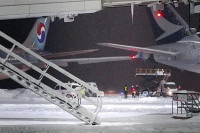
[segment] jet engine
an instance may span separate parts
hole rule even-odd
[[[146,53],[141,53],[142,56],[141,57],[142,59],[147,60],[149,58],[150,54]]]

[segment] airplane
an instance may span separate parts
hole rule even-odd
[[[48,33],[48,31],[50,23],[50,17],[45,17],[47,18],[38,18],[35,23],[31,31],[26,39],[23,44],[25,46],[31,50],[38,54],[44,58],[62,67],[67,67],[69,62],[75,62],[79,64],[87,64],[105,62],[115,61],[128,60],[132,60],[132,58],[128,56],[112,57],[108,57],[88,58],[83,58],[67,59],[66,57],[68,56],[95,52],[99,50],[97,49],[82,50],[66,52],[52,53],[49,52],[44,50]],[[18,55],[41,68],[45,68],[47,66],[46,65],[34,57],[24,51],[23,50],[16,47],[16,48],[13,49],[13,52]],[[30,68],[28,66],[22,65],[22,63],[11,56],[7,57],[6,56],[6,54],[2,51],[0,51],[0,57],[2,58],[7,58],[8,62],[16,66],[22,70],[27,72]],[[0,73],[0,80],[1,80],[9,78],[2,73]]]
[[[66,0],[36,0],[38,1],[32,0],[25,1],[23,0],[5,0],[0,2],[0,20],[12,19],[29,18],[49,16],[51,17],[52,21],[56,18],[54,17],[59,17],[59,19],[64,19],[64,22],[70,22],[74,21],[74,17],[78,15],[79,14],[89,13],[93,13],[102,9],[101,2],[100,0],[86,0],[82,1]]]
[[[36,0],[38,1],[32,0],[27,0],[29,1],[21,0],[5,0],[0,2],[0,20],[16,19],[27,18],[37,18],[46,16],[50,17],[53,22],[57,16],[60,19],[64,19],[64,22],[73,22],[75,17],[79,14],[94,13],[98,11],[100,11],[107,7],[131,6],[131,11],[132,17],[133,19],[133,13],[134,5],[142,5],[152,6],[155,10],[159,10],[163,8],[165,3],[174,3],[177,7],[179,2],[182,2],[186,4],[190,4],[191,6],[190,10],[194,13],[200,12],[198,5],[198,1],[194,0],[189,0],[191,1],[185,0],[84,0],[80,1],[72,0]]]
[[[64,22],[72,22],[74,21],[74,17],[80,14],[90,13],[94,13],[101,10],[105,7],[111,7],[116,6],[125,5],[133,3],[136,4],[149,3],[159,1],[157,0],[107,0],[84,0],[80,1],[72,0],[36,0],[38,1],[32,0],[27,0],[29,1],[21,0],[5,0],[0,2],[0,20],[14,19],[27,18],[42,17],[47,16],[51,17],[51,19],[53,22],[56,16],[60,19],[64,19]]]
[[[123,45],[110,43],[99,43],[98,45],[104,46],[121,49],[131,51],[136,51],[137,53],[136,58],[148,59],[148,58],[153,56],[154,60],[157,62],[183,70],[191,71],[192,72],[199,73],[200,75],[200,39],[196,34],[195,30],[189,27],[188,25],[183,19],[175,10],[170,4],[167,4],[162,11],[155,12],[152,7],[147,8],[148,16],[150,20],[156,41],[157,45],[148,47],[140,47]]]

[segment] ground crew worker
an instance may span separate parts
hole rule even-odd
[[[132,86],[131,90],[132,94],[132,98],[136,96],[136,90],[134,86]]]
[[[178,90],[182,89],[181,88],[180,84],[178,87]]]
[[[139,86],[137,85],[135,86],[136,92],[136,96],[138,96],[139,98],[140,93]]]
[[[124,96],[127,100],[128,91],[128,88],[126,84],[124,88]]]
[[[78,104],[80,107],[81,101],[82,96],[83,98],[82,93],[82,87],[76,87],[75,90],[77,93]]]
[[[75,89],[80,88],[80,90],[76,90],[78,95],[77,94],[78,102],[79,107],[81,103],[81,98],[84,98],[85,96],[85,88],[81,87],[78,87]]]

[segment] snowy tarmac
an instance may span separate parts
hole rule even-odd
[[[87,125],[58,107],[50,103],[44,99],[28,90],[22,89],[17,89],[15,90],[0,90],[0,133],[57,133],[123,133],[150,133],[148,132],[157,133],[173,133],[177,132],[190,133],[200,133],[200,116],[197,115],[189,119],[173,119],[171,112],[172,112],[171,105],[172,101],[170,97],[166,98],[147,97],[133,98],[124,99],[122,95],[111,95],[103,97],[103,106],[102,111],[98,114],[102,119],[102,124],[93,126],[91,125]],[[88,104],[83,101],[83,106],[88,109],[92,109],[92,106]]]

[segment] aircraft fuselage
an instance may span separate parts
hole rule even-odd
[[[153,54],[155,61],[166,65],[172,66],[178,68],[182,70],[186,70],[197,73],[200,73],[200,44],[199,42],[189,41],[187,42],[182,42],[167,44],[155,46],[151,47],[153,48],[161,50],[176,52],[180,52],[181,53],[176,56],[163,55],[159,55]]]

